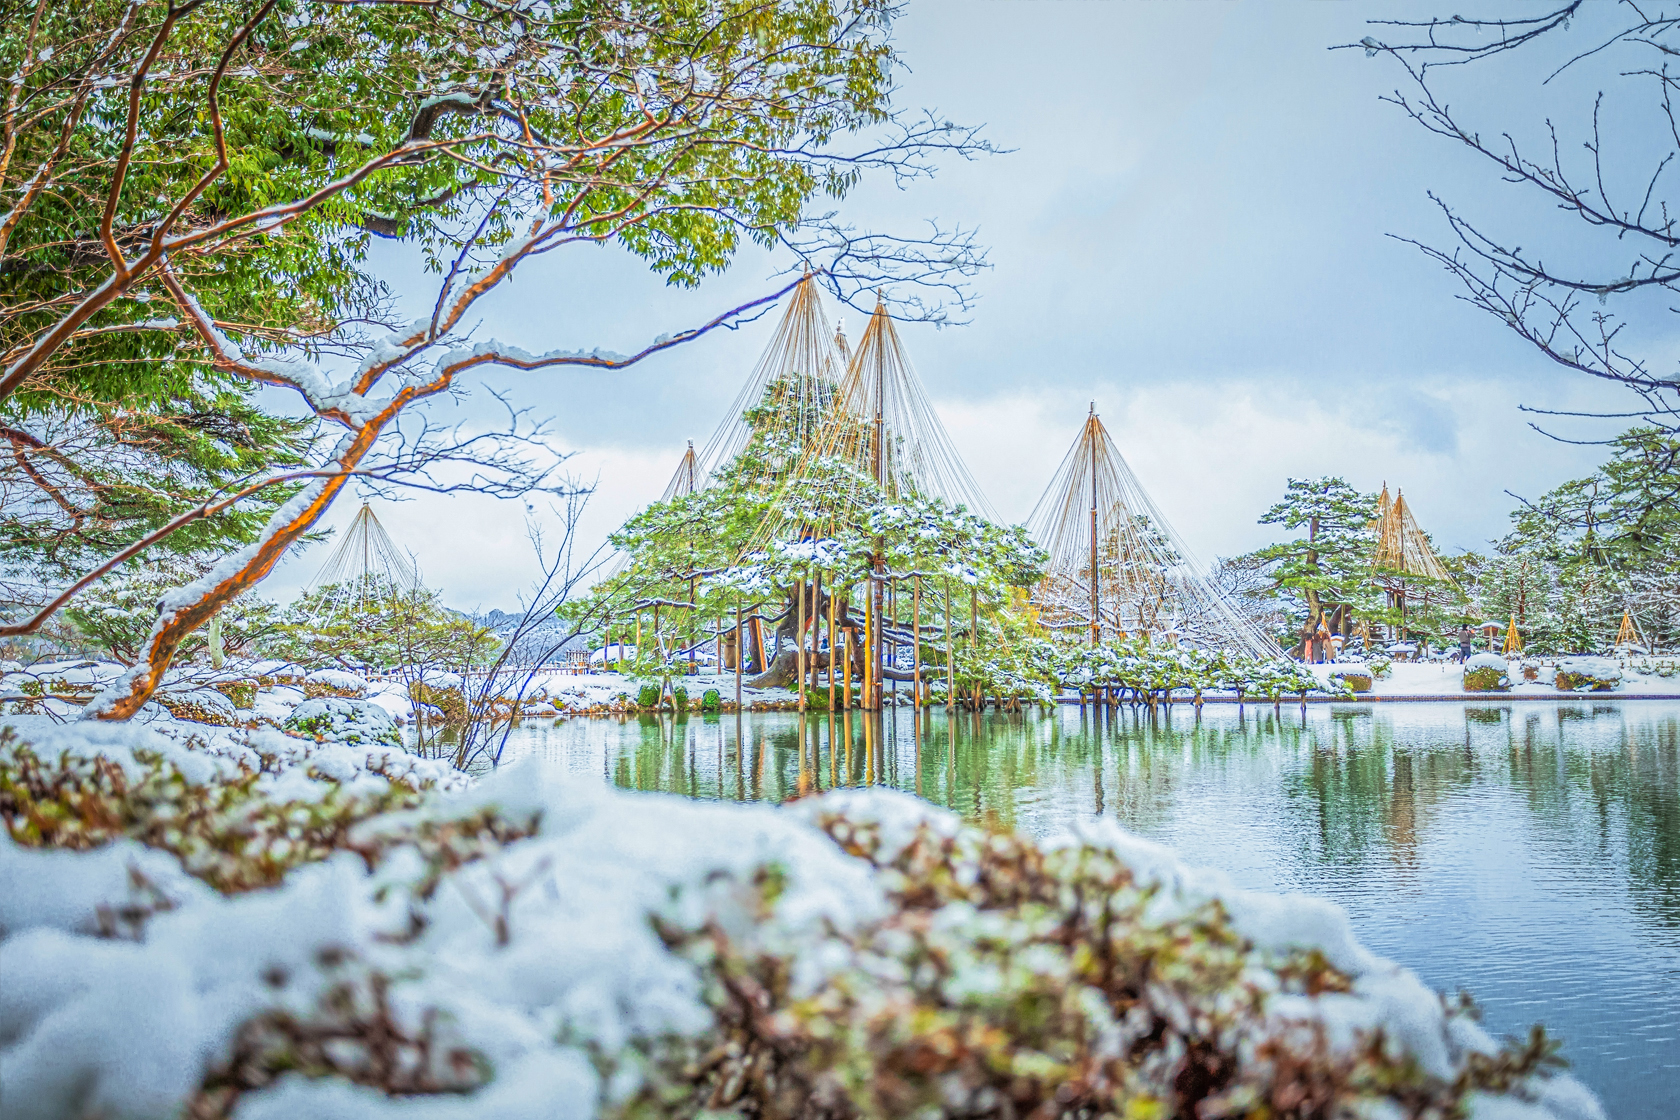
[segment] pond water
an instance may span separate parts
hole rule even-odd
[[[1537,1021],[1564,1040],[1564,1054],[1617,1120],[1675,1116],[1680,1090],[1680,702],[1630,701],[1619,703],[1394,704],[1235,709],[1229,706],[1101,719],[1070,706],[1043,716],[887,713],[874,719],[778,714],[715,717],[578,720],[517,729],[503,761],[535,753],[624,787],[710,798],[780,800],[800,789],[879,783],[910,791],[974,820],[1040,835],[1102,813],[1249,888],[1312,893],[1341,903],[1369,948],[1407,965],[1440,990],[1472,992],[1495,1035],[1523,1034]]]

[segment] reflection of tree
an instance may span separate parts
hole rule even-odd
[[[1468,783],[1467,763],[1460,749],[1418,749],[1395,743],[1392,725],[1387,720],[1351,713],[1334,718],[1330,741],[1313,744],[1306,766],[1285,780],[1286,800],[1308,818],[1300,836],[1303,853],[1311,860],[1348,866],[1386,854],[1400,868],[1416,869],[1418,841],[1442,801]]]
[[[742,724],[745,743],[736,743],[734,721],[647,719],[626,724],[605,760],[615,785],[709,798],[783,800],[805,790],[886,783],[998,828],[1100,812],[1143,834],[1168,833],[1190,799],[1211,787],[1221,799],[1282,797],[1285,827],[1307,864],[1351,868],[1390,862],[1409,875],[1419,867],[1421,846],[1446,827],[1445,809],[1494,795],[1519,807],[1548,866],[1573,868],[1627,882],[1630,905],[1665,927],[1680,928],[1680,716],[1647,718],[1632,704],[1467,707],[1462,713],[1333,710],[1327,719],[1251,707],[1239,722],[1224,714],[1199,721],[1186,709],[1151,716],[1123,709],[1098,721],[997,715],[927,719],[918,735],[910,713],[809,719],[803,765],[797,717],[753,717]]]

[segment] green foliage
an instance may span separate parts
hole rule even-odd
[[[720,711],[722,706],[721,693],[716,689],[706,689],[702,695],[701,700],[701,711],[707,713],[714,713]]]
[[[663,694],[662,688],[657,684],[642,684],[638,689],[636,699],[636,706],[645,711],[655,710],[659,707]]]
[[[1680,644],[1680,437],[1651,428],[1634,428],[1616,439],[1610,459],[1592,476],[1564,483],[1512,514],[1513,529],[1474,573],[1474,592],[1488,618],[1516,620],[1528,653],[1563,654],[1606,649],[1616,637],[1624,609],[1632,610],[1644,639],[1662,649]]]
[[[1313,480],[1289,479],[1284,499],[1259,518],[1260,524],[1277,525],[1298,535],[1262,549],[1244,558],[1263,567],[1272,580],[1272,591],[1281,592],[1291,605],[1291,615],[1300,627],[1285,644],[1290,646],[1298,635],[1316,629],[1329,604],[1350,604],[1365,613],[1380,609],[1381,601],[1371,580],[1376,542],[1369,525],[1376,515],[1376,495],[1360,493],[1337,476]]]
[[[63,616],[80,638],[115,660],[131,665],[156,619],[160,598],[200,578],[211,567],[211,559],[203,555],[186,556],[164,552],[127,565],[93,585],[66,608]],[[232,657],[256,656],[280,632],[280,608],[252,593],[235,599],[222,613],[224,650]],[[208,648],[205,630],[193,633],[183,645],[182,657],[187,660],[202,659]]]
[[[687,689],[679,686],[673,688],[671,692],[674,710],[679,713],[688,711],[689,699]]]

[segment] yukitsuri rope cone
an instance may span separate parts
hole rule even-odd
[[[337,546],[325,562],[308,589],[326,592],[319,605],[320,611],[329,614],[344,613],[391,595],[416,590],[420,582],[418,570],[412,559],[399,548],[379,521],[368,504],[364,503]]]
[[[1077,633],[1095,645],[1107,640],[1141,637],[1266,658],[1283,656],[1276,643],[1242,617],[1213,586],[1131,470],[1093,408],[1027,523],[1033,538],[1050,553],[1050,562],[1032,597],[1040,624],[1049,629]]]
[[[1369,524],[1376,539],[1373,566],[1377,581],[1386,591],[1391,607],[1399,611],[1399,633],[1404,634],[1406,627],[1406,611],[1408,600],[1428,602],[1431,583],[1456,589],[1456,582],[1435,552],[1426,534],[1421,530],[1401,491],[1397,489],[1392,500],[1385,482],[1378,500],[1377,518]]]

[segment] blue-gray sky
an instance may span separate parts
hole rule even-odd
[[[1513,491],[1530,496],[1592,469],[1601,451],[1558,444],[1530,430],[1518,403],[1556,408],[1621,407],[1613,388],[1555,367],[1460,299],[1450,277],[1390,233],[1442,242],[1447,230],[1425,191],[1433,189],[1492,221],[1545,217],[1463,151],[1427,134],[1377,98],[1405,80],[1389,60],[1326,48],[1366,35],[1365,19],[1421,10],[1401,3],[1104,3],[911,0],[896,35],[908,65],[898,100],[980,124],[1008,154],[955,165],[907,191],[867,184],[843,206],[857,224],[905,230],[927,216],[978,227],[993,266],[975,281],[980,299],[967,326],[903,328],[914,362],[968,466],[1005,519],[1025,519],[1093,399],[1134,470],[1200,558],[1236,554],[1274,539],[1256,520],[1292,477],[1340,474],[1359,487],[1402,486],[1424,526],[1449,550],[1482,548],[1505,531]],[[662,490],[688,438],[700,445],[719,423],[773,326],[768,319],[610,375],[578,370],[491,377],[517,400],[547,415],[577,477],[601,480],[584,528],[595,540]],[[693,292],[667,288],[633,259],[610,249],[553,253],[526,266],[482,307],[482,332],[531,349],[601,346],[625,352],[768,289],[779,262],[754,254]],[[426,497],[377,509],[453,606],[509,606],[531,571],[520,506],[473,497]],[[1561,125],[1587,120],[1582,85],[1537,86],[1536,63],[1526,60],[1450,75],[1453,92],[1494,126],[1558,113]],[[268,590],[281,596],[311,576],[323,557],[319,548],[286,562]],[[398,290],[414,292],[412,256],[387,244],[377,258]],[[864,324],[845,311],[850,335]]]

